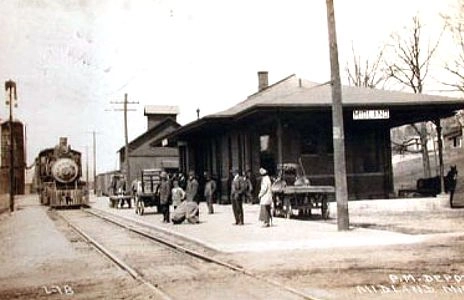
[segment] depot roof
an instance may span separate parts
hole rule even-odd
[[[223,111],[208,115],[183,126],[169,135],[168,139],[180,134],[185,134],[193,129],[199,129],[212,123],[226,123],[236,120],[260,110],[277,108],[281,109],[330,110],[332,106],[332,88],[330,82],[318,83],[299,78],[293,74],[248,97],[234,106]],[[417,94],[405,92],[375,89],[362,87],[342,86],[342,104],[344,108],[354,108],[358,109],[369,108],[375,108],[406,109],[406,119],[411,109],[425,108],[432,111],[436,109],[447,110],[443,115],[448,115],[456,110],[464,109],[464,99],[426,94]]]

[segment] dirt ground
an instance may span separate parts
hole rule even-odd
[[[423,242],[400,245],[296,250],[217,254],[220,258],[230,261],[262,276],[285,284],[321,299],[464,299],[464,209],[445,209],[431,212],[378,212],[374,214],[360,211],[350,212],[350,224],[355,226],[401,232],[423,237]],[[4,213],[0,218],[0,299],[70,299],[123,299],[149,299],[154,297],[151,291],[118,269],[61,222],[51,219],[44,208],[31,198],[20,200],[14,218]],[[30,219],[39,217],[36,222]]]
[[[462,299],[464,295],[464,240],[463,236],[455,237],[444,236],[420,245],[405,245],[382,247],[359,248],[301,251],[274,252],[263,254],[244,253],[234,256],[234,261],[255,272],[316,296],[322,299],[391,299],[395,297],[399,299]],[[396,293],[392,289],[392,284],[397,288]],[[448,285],[456,289],[447,289]],[[382,290],[382,286],[389,287]]]
[[[283,252],[245,253],[234,255],[233,261],[259,274],[276,280],[323,299],[464,299],[464,209],[445,210],[426,212],[384,212],[370,213],[350,212],[350,222],[351,226],[380,229],[405,233],[423,237],[423,242],[404,245],[341,248],[287,251]]]
[[[105,259],[93,248],[88,245],[85,241],[62,222],[51,219],[47,212],[47,208],[39,205],[34,196],[19,198],[16,210],[11,217],[8,213],[0,215],[0,299],[145,299],[149,299],[151,294],[149,290],[116,267],[110,261]]]

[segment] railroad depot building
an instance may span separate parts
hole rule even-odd
[[[221,198],[226,200],[231,169],[250,170],[256,175],[262,165],[274,176],[281,163],[299,163],[303,165],[306,174],[313,185],[334,185],[332,122],[332,97],[330,84],[319,84],[298,78],[294,75],[289,76],[274,84],[268,85],[268,72],[258,72],[259,91],[227,110],[201,118],[182,127],[166,137],[170,146],[179,146],[179,166],[182,171],[195,170],[197,175],[207,171],[220,181]],[[343,86],[342,91],[347,177],[349,199],[389,198],[394,193],[390,128],[422,121],[436,121],[454,115],[456,110],[464,108],[464,101],[455,98],[354,87]],[[160,145],[160,140],[151,144]]]
[[[170,172],[177,172],[179,165],[178,151],[177,147],[151,147],[150,143],[172,132],[181,127],[176,121],[179,110],[177,106],[147,105],[144,109],[144,114],[147,118],[147,131],[128,143],[129,152],[130,177],[128,182],[131,182],[141,174],[142,169],[162,168]],[[126,162],[125,147],[123,146],[118,150],[119,154],[119,161],[121,172],[126,173]]]

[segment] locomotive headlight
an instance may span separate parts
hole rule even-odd
[[[64,183],[68,183],[74,181],[78,176],[78,167],[75,161],[69,158],[60,158],[53,164],[52,169],[52,174],[55,179],[60,182]]]

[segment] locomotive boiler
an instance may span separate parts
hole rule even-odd
[[[35,161],[35,175],[38,193],[42,204],[52,207],[57,208],[88,206],[88,196],[85,190],[85,182],[81,181],[82,172],[81,153],[72,149],[67,143],[67,138],[61,137],[58,145],[53,148],[48,148],[41,151]]]

